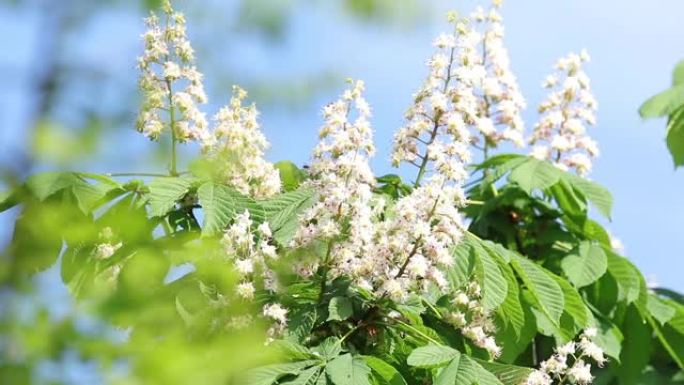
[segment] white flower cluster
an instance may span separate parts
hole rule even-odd
[[[115,242],[115,238],[112,229],[109,227],[105,227],[99,232],[98,236],[100,243],[96,244],[92,254],[95,259],[102,260],[107,259],[113,256],[116,251],[122,247],[122,242]]]
[[[173,139],[179,142],[198,141],[204,150],[225,163],[218,170],[226,182],[244,194],[260,198],[269,197],[281,191],[281,181],[278,171],[262,157],[269,143],[259,129],[257,108],[253,105],[245,107],[241,104],[248,94],[236,85],[229,104],[218,111],[214,118],[215,127],[210,131],[205,114],[197,107],[208,102],[202,83],[202,76],[194,65],[194,52],[186,36],[185,19],[183,14],[173,10],[168,0],[163,0],[164,24],[153,12],[146,20],[147,30],[144,34],[145,48],[144,54],[139,58],[139,67],[142,72],[139,83],[144,98],[137,124],[138,130],[153,140],[158,139],[164,130],[172,129]]]
[[[449,179],[439,172],[430,177],[425,185],[414,189],[410,195],[400,198],[392,208],[387,219],[377,224],[372,256],[375,260],[375,281],[380,282],[379,293],[389,295],[394,301],[403,301],[413,292],[426,292],[431,282],[445,293],[450,287],[443,271],[454,263],[451,248],[458,243],[462,235],[462,218],[457,208],[464,203],[463,191],[459,185],[451,183]],[[450,159],[455,167],[464,167],[457,159]]]
[[[372,139],[372,132],[369,121],[370,113],[369,105],[363,97],[364,83],[359,81],[351,82],[351,88],[344,92],[340,100],[326,106],[323,110],[325,122],[319,131],[320,140],[313,153],[310,171],[311,180],[307,181],[307,185],[314,188],[318,197],[318,202],[304,214],[293,242],[298,247],[309,245],[314,239],[326,242],[328,246],[327,257],[323,262],[336,275],[349,275],[355,278],[364,275],[370,267],[369,248],[373,232],[373,211],[371,207],[372,189],[375,179],[368,163],[375,150]],[[300,268],[301,275],[306,275],[313,268]]]
[[[236,291],[237,296],[245,300],[253,300],[256,289],[255,284],[261,285],[267,290],[275,292],[279,288],[275,274],[269,267],[267,261],[278,259],[275,246],[269,243],[271,232],[267,223],[260,224],[255,234],[252,230],[252,221],[248,210],[236,216],[234,223],[225,231],[222,241],[226,257],[231,263],[233,268],[240,277],[241,281],[237,286]],[[257,244],[257,234],[259,239]]]
[[[477,346],[487,351],[491,357],[498,357],[501,353],[501,347],[497,345],[493,335],[496,330],[495,326],[490,317],[490,315],[484,308],[481,303],[481,287],[475,282],[470,282],[464,291],[457,291],[454,295],[452,302],[453,307],[445,316],[445,320],[455,327],[460,329],[462,334],[469,339]]]
[[[597,335],[597,330],[594,328],[587,328],[580,336],[580,342],[576,342],[572,341],[555,349],[555,354],[547,360],[541,363],[540,370],[535,370],[529,375],[524,384],[527,385],[552,385],[555,379],[562,383],[566,378],[571,382],[575,384],[586,385],[591,383],[594,379],[591,373],[591,365],[584,360],[590,359],[597,363],[599,367],[603,366],[607,360],[604,355],[603,350],[592,341]]]
[[[380,297],[387,295],[396,301],[404,301],[411,292],[427,290],[431,282],[446,291],[449,285],[442,270],[454,262],[449,249],[458,242],[462,232],[461,217],[457,209],[465,200],[460,184],[467,176],[463,162],[469,159],[468,145],[460,140],[452,140],[449,144],[438,141],[432,142],[429,160],[435,166],[426,184],[416,189],[409,195],[402,198],[380,218],[379,213],[385,211],[384,201],[372,198],[372,188],[375,181],[367,161],[373,153],[372,133],[368,120],[371,111],[362,96],[363,84],[355,81],[352,88],[344,93],[340,100],[325,107],[324,111],[325,123],[320,132],[321,140],[314,152],[309,185],[317,189],[319,200],[303,217],[293,243],[297,247],[307,246],[314,240],[326,242],[328,249],[322,263],[334,276],[344,275],[352,278],[358,286]],[[309,276],[315,267],[299,267],[299,271]],[[356,119],[349,119],[352,112],[356,114]]]
[[[591,59],[584,49],[580,54],[572,53],[558,60],[555,66],[557,73],[548,76],[542,86],[550,90],[548,97],[539,105],[540,119],[536,124],[530,142],[536,145],[532,148],[531,155],[539,159],[552,161],[556,166],[564,170],[574,169],[579,175],[587,175],[592,169],[592,157],[598,156],[599,150],[596,142],[587,135],[587,125],[596,125],[596,116],[597,102],[591,91],[589,78],[583,70],[582,65]]]
[[[430,146],[442,136],[455,136],[466,142],[470,141],[469,128],[481,134],[485,140],[485,147],[495,146],[502,141],[510,141],[521,147],[524,143],[523,134],[524,124],[520,114],[526,103],[520,91],[515,77],[510,70],[508,53],[503,44],[503,29],[501,16],[498,12],[498,1],[487,14],[479,7],[471,16],[471,20],[449,17],[455,29],[453,34],[441,34],[434,42],[437,51],[428,62],[429,74],[423,85],[414,96],[414,103],[405,114],[406,123],[395,135],[392,157],[393,164],[397,166],[402,162],[408,162],[420,167],[430,156]]]
[[[202,76],[194,65],[194,52],[186,36],[185,18],[183,14],[173,10],[168,0],[163,3],[163,26],[158,16],[153,13],[145,20],[147,29],[143,36],[145,47],[144,54],[138,59],[138,66],[142,73],[138,84],[143,92],[143,101],[137,124],[138,130],[151,139],[157,140],[165,129],[170,129],[177,141],[182,142],[193,140],[202,142],[210,138],[207,129],[207,120],[204,113],[200,111],[197,105],[206,103],[207,99],[202,82]]]
[[[266,343],[270,343],[283,334],[286,328],[287,324],[287,316],[288,310],[277,303],[270,304],[264,305],[263,310],[263,316],[274,321],[275,321],[268,330],[267,333],[268,338]]]
[[[221,164],[219,172],[227,183],[234,187],[243,194],[253,196],[257,198],[265,198],[279,193],[281,189],[281,182],[279,173],[272,164],[264,159],[264,151],[269,147],[269,143],[261,131],[257,118],[258,112],[255,105],[243,106],[243,102],[248,92],[237,86],[233,86],[233,95],[228,105],[221,108],[214,118],[215,124],[211,143],[207,143],[211,154],[217,157],[226,164]]]

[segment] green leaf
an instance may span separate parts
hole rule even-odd
[[[83,213],[88,213],[100,204],[109,191],[116,189],[121,189],[121,185],[107,177],[103,176],[97,176],[98,184],[91,184],[84,180],[84,176],[94,179],[91,174],[82,174],[70,172],[47,172],[33,175],[27,179],[26,185],[29,191],[37,198],[42,201],[62,190],[67,190],[71,192],[76,199],[78,206]]]
[[[26,186],[38,199],[42,201],[46,199],[50,196],[63,189],[73,186],[81,181],[74,173],[68,172],[47,172],[33,175],[28,178],[26,182]]]
[[[684,60],[680,60],[676,65],[673,71],[673,76],[672,74],[673,79],[672,84],[674,86],[684,83]]]
[[[617,366],[617,374],[621,384],[632,385],[639,383],[638,376],[643,370],[650,360],[650,356],[653,348],[653,341],[652,332],[647,322],[644,321],[635,306],[631,304],[626,311],[621,329],[624,335],[624,340],[620,356],[621,365]]]
[[[674,163],[675,167],[684,165],[684,106],[671,114],[668,119],[666,142]]]
[[[371,368],[373,375],[380,380],[382,385],[407,385],[406,381],[400,373],[391,365],[379,358],[372,356],[362,356],[367,365]]]
[[[369,377],[371,370],[366,364],[362,358],[358,357],[354,357],[350,354],[344,354],[337,357],[326,365],[326,372],[332,382],[336,385],[371,385],[369,381]]]
[[[341,342],[339,338],[335,337],[328,337],[319,345],[311,349],[318,353],[321,357],[328,361],[333,359],[339,355],[342,350],[341,347]]]
[[[407,360],[408,365],[416,367],[429,368],[440,366],[459,356],[461,354],[456,350],[447,346],[428,345],[426,346],[420,347],[413,350],[408,357]]]
[[[527,161],[516,167],[512,170],[509,176],[509,181],[516,183],[530,196],[533,190],[537,189],[541,190],[545,190],[558,182],[560,177],[560,171],[548,162],[538,160],[530,157]]]
[[[565,309],[564,309],[574,320],[580,330],[589,326],[590,312],[581,296],[567,281],[560,277],[554,275],[554,278],[561,288],[563,292]]]
[[[684,105],[684,84],[678,84],[651,97],[642,104],[639,109],[639,113],[642,118],[655,118],[669,115],[679,108]]]
[[[507,282],[508,291],[505,300],[497,310],[502,316],[502,318],[506,324],[510,326],[516,337],[519,337],[525,323],[525,318],[520,299],[519,286],[512,269],[509,264],[500,263],[500,267]]]
[[[254,369],[248,372],[245,379],[242,383],[246,385],[272,385],[281,378],[289,374],[293,375],[297,375],[305,368],[309,367],[318,363],[320,361],[314,360],[307,360],[291,363],[268,365]]]
[[[588,285],[596,281],[606,272],[607,266],[607,258],[601,246],[592,242],[585,241],[580,243],[578,247],[570,254],[563,259],[561,263],[561,267],[568,278],[576,287],[580,288]]]
[[[203,210],[204,220],[202,231],[203,235],[213,235],[222,232],[230,222],[234,218],[236,214],[249,210],[251,215],[258,223],[258,218],[263,216],[263,210],[256,202],[227,186],[210,182],[201,185],[198,190],[198,198]]]
[[[558,323],[563,312],[564,306],[564,298],[562,290],[551,274],[541,267],[528,259],[516,254],[511,258],[511,264],[524,283],[530,291],[539,309],[549,318],[551,322]]]
[[[504,277],[497,263],[487,250],[481,246],[475,248],[475,275],[482,288],[482,300],[484,308],[488,310],[493,310],[500,306],[506,298],[508,287],[508,282]]]
[[[622,333],[619,328],[611,323],[601,321],[597,328],[597,335],[594,341],[598,346],[602,348],[605,354],[610,357],[618,363],[620,363],[620,355],[624,338]]]
[[[313,329],[317,316],[317,312],[315,307],[302,306],[294,311],[289,317],[286,335],[288,339],[303,343],[310,337],[311,330]]]
[[[434,385],[471,385],[476,383],[479,385],[503,385],[495,375],[486,370],[471,358],[466,355],[461,354],[453,358],[445,368],[440,371],[434,381]]]
[[[518,385],[523,384],[528,377],[535,369],[513,365],[504,364],[479,360],[476,361],[485,369],[496,376],[504,385]]]
[[[345,297],[337,296],[333,297],[329,303],[328,310],[329,315],[328,316],[327,321],[335,320],[338,321],[342,321],[347,319],[353,314],[353,310],[351,301]]]
[[[671,320],[675,315],[675,309],[667,303],[662,300],[654,294],[649,294],[647,304],[647,308],[651,315],[662,325]]]
[[[259,202],[264,211],[265,219],[268,223],[273,233],[274,238],[280,245],[287,245],[294,235],[299,225],[299,216],[308,209],[315,203],[315,197],[312,191],[307,189],[300,189],[278,195],[270,199]]]
[[[294,385],[313,385],[322,373],[323,367],[316,366],[307,369],[301,372],[296,378],[291,381],[286,382],[285,384]]]
[[[613,201],[612,193],[604,187],[596,183],[570,173],[564,172],[563,175],[563,179],[567,182],[593,204],[596,209],[604,216],[610,220]]]
[[[169,177],[154,178],[149,185],[150,194],[149,192],[150,214],[157,217],[165,215],[174,208],[176,203],[187,194],[192,184],[192,180],[187,178]]]
[[[0,213],[1,213],[19,204],[19,200],[18,193],[14,188],[10,190],[0,192]]]
[[[627,259],[615,253],[607,248],[603,248],[607,258],[607,272],[614,278],[618,285],[618,292],[619,300],[629,303],[636,301],[639,297],[640,289],[640,273],[636,267]]]
[[[287,192],[292,191],[297,189],[306,176],[305,172],[301,170],[293,163],[289,161],[281,161],[274,164],[274,166],[279,172],[283,190]]]

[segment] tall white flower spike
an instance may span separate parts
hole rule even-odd
[[[185,18],[182,13],[174,11],[169,1],[165,0],[162,7],[163,11],[162,20],[153,12],[145,21],[147,29],[143,36],[145,47],[143,55],[137,60],[140,73],[139,85],[143,93],[143,102],[137,122],[137,129],[150,139],[156,140],[166,131],[171,132],[175,141],[181,142],[192,141],[203,142],[211,138],[207,130],[207,119],[197,106],[208,102],[202,83],[202,75],[194,66],[194,52],[186,36]]]
[[[584,50],[579,54],[571,53],[557,61],[555,65],[556,73],[548,76],[542,86],[550,90],[546,99],[539,105],[540,119],[535,125],[530,141],[533,146],[531,155],[539,159],[551,161],[558,167],[564,170],[575,170],[579,175],[584,176],[590,172],[592,167],[592,158],[599,155],[598,145],[587,133],[587,126],[596,125],[596,117],[597,103],[591,91],[589,78],[583,70],[582,65],[590,60],[589,56]]]

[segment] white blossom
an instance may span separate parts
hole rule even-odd
[[[138,60],[138,66],[141,72],[139,86],[143,93],[143,100],[137,123],[137,129],[152,140],[158,140],[164,131],[172,132],[173,137],[177,142],[196,141],[203,142],[209,137],[205,114],[199,110],[198,105],[206,103],[207,99],[202,83],[202,76],[195,67],[193,51],[186,36],[185,19],[183,14],[172,9],[170,3],[166,0],[163,5],[163,24],[158,16],[153,13],[145,20],[147,29],[143,36],[145,48],[143,54]]]
[[[221,108],[214,118],[214,126],[211,140],[207,141],[207,151],[211,157],[218,160],[218,172],[225,182],[244,194],[258,198],[264,198],[272,196],[281,191],[280,173],[272,164],[264,159],[264,152],[269,146],[267,139],[259,129],[258,112],[255,105],[243,106],[243,102],[247,95],[246,91],[237,86],[233,86],[233,95],[228,105]]]
[[[595,115],[597,103],[591,92],[589,78],[583,70],[582,65],[590,60],[585,50],[580,55],[572,53],[558,60],[555,66],[557,73],[548,76],[543,85],[549,92],[548,96],[539,106],[540,118],[534,127],[534,131],[529,140],[534,146],[530,154],[536,158],[550,161],[563,170],[575,170],[581,177],[586,175],[592,170],[592,158],[600,155],[597,143],[587,135],[587,127],[596,123]]]

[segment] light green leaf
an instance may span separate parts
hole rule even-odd
[[[573,252],[564,258],[561,263],[561,267],[568,278],[576,287],[580,288],[588,285],[596,281],[606,272],[607,266],[607,258],[601,246],[592,242],[583,241],[579,245]]]
[[[227,186],[210,182],[201,185],[198,190],[198,194],[199,202],[202,207],[204,216],[204,222],[202,231],[203,235],[213,235],[223,231],[236,214],[249,210],[256,223],[259,223],[259,218],[263,218],[263,209],[256,202]]]
[[[608,272],[616,281],[618,285],[618,295],[620,300],[629,303],[636,301],[639,297],[640,289],[640,273],[636,267],[627,259],[615,253],[611,250],[604,248],[604,251],[607,257],[607,268]]]
[[[549,318],[551,322],[558,324],[564,308],[564,298],[562,290],[551,274],[540,266],[526,258],[515,254],[511,260],[511,264],[524,283],[530,291],[539,309]]]
[[[320,362],[316,360],[306,360],[290,363],[268,365],[254,369],[248,372],[245,379],[241,383],[245,385],[271,385],[281,378],[289,374],[296,375],[300,373],[304,369]]]
[[[534,370],[531,368],[485,361],[481,360],[476,361],[485,369],[496,376],[504,385],[519,385],[523,383]]]
[[[530,157],[527,161],[516,167],[512,170],[509,176],[509,181],[517,183],[524,191],[531,195],[534,189],[544,190],[552,186],[558,182],[560,177],[560,171],[548,162],[538,160]]]
[[[668,149],[672,157],[675,167],[684,165],[684,107],[678,109],[669,116],[667,126],[667,132],[666,141]],[[684,87],[683,83],[680,87]]]
[[[407,360],[408,365],[416,367],[427,368],[436,367],[445,364],[461,354],[456,350],[447,346],[428,345],[426,346],[420,347],[413,350],[408,357]]]
[[[168,177],[154,178],[149,185],[150,194],[149,192],[150,214],[153,216],[163,216],[173,209],[177,201],[184,197],[190,189],[192,182],[190,178]]]
[[[311,349],[318,353],[321,357],[328,361],[333,359],[339,355],[342,350],[341,347],[341,342],[339,338],[333,336],[326,339],[319,345]]]
[[[590,312],[579,293],[565,280],[562,278],[554,275],[553,277],[562,289],[564,298],[565,310],[574,320],[580,330],[589,326]]]
[[[672,114],[675,110],[684,105],[684,84],[680,84],[674,86],[651,97],[640,106],[639,113],[642,118],[654,118],[666,116]]]
[[[379,358],[372,356],[362,356],[367,365],[371,368],[372,372],[378,380],[380,380],[382,385],[407,385],[406,381],[400,373],[391,365]]]
[[[596,183],[570,173],[564,172],[563,175],[563,179],[567,182],[593,204],[596,209],[604,216],[610,220],[613,201],[612,193],[604,187]]]
[[[17,192],[13,189],[0,192],[0,213],[1,213],[13,207],[19,203],[19,198],[18,200]]]
[[[338,297],[333,297],[329,303],[328,310],[329,315],[328,316],[327,321],[335,320],[338,321],[342,321],[350,317],[353,313],[352,303],[349,299],[345,297],[337,296]]]
[[[671,306],[659,298],[654,294],[649,294],[648,297],[647,308],[650,313],[655,319],[659,321],[661,325],[671,320],[675,315],[675,309]]]
[[[482,385],[502,385],[495,375],[486,370],[471,358],[466,355],[460,355],[453,358],[446,367],[440,371],[434,381],[434,385],[471,385],[475,384]]]
[[[598,330],[596,338],[594,340],[597,345],[602,348],[605,354],[610,357],[618,363],[620,363],[620,356],[623,339],[623,335],[619,328],[611,323],[601,321],[598,326],[597,330]]]
[[[259,202],[264,211],[265,219],[269,224],[275,240],[282,245],[287,245],[294,235],[299,225],[299,216],[315,203],[315,197],[312,191],[307,189],[299,189],[278,195],[270,199]]]
[[[295,190],[299,187],[300,183],[304,180],[306,176],[305,172],[301,170],[293,163],[289,161],[281,161],[274,164],[275,168],[279,171],[280,177],[282,184],[283,190],[287,192]]]
[[[508,291],[505,300],[497,310],[502,316],[502,318],[506,324],[510,326],[516,337],[519,337],[522,329],[525,323],[525,317],[520,300],[518,283],[516,279],[513,271],[509,264],[500,263],[500,267],[507,282]]]
[[[493,310],[500,306],[506,298],[508,287],[508,282],[504,277],[497,263],[487,250],[479,244],[474,248],[475,254],[475,275],[482,288],[482,300],[484,308],[488,310]]]
[[[294,385],[313,385],[319,377],[323,369],[322,367],[316,366],[302,371],[296,378],[291,381],[286,382],[283,384]]]
[[[331,381],[336,385],[370,385],[369,378],[371,371],[362,358],[358,357],[354,357],[350,354],[344,354],[339,356],[327,364],[326,371]]]

